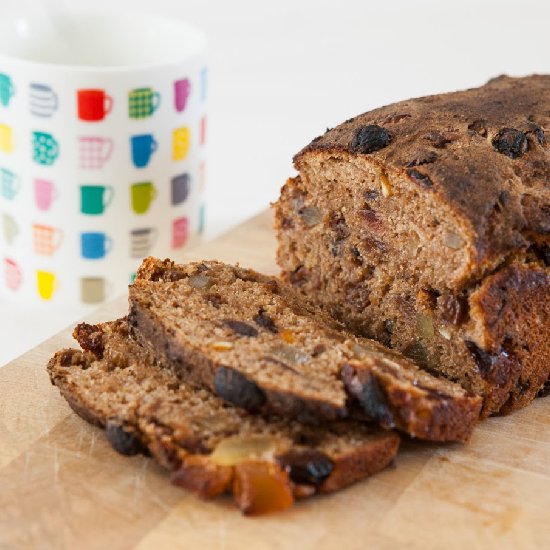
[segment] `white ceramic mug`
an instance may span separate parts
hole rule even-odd
[[[0,296],[20,301],[71,306],[80,303],[93,303],[125,290],[144,254],[176,257],[181,248],[198,239],[203,226],[204,210],[202,195],[205,159],[204,130],[206,111],[206,39],[202,33],[184,23],[155,16],[126,14],[120,15],[63,15],[46,25],[42,19],[4,20],[0,21],[0,219],[0,261],[4,267],[4,277],[0,277]]]

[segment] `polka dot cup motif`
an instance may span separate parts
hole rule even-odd
[[[131,13],[119,14],[70,14],[62,9],[57,22],[72,32],[63,38],[39,18],[0,18],[0,264],[0,298],[46,308],[98,304],[126,291],[128,283],[145,255],[177,258],[183,248],[197,243],[204,228],[203,210],[206,154],[207,81],[206,38],[201,32],[180,21]],[[29,52],[37,52],[38,58],[29,57]]]

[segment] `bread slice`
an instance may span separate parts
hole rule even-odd
[[[250,270],[213,261],[182,265],[147,257],[143,263],[129,292],[129,324],[133,334],[154,349],[164,363],[174,368],[182,380],[209,389],[227,402],[247,410],[296,418],[307,423],[334,420],[352,415],[359,404],[362,414],[388,428],[396,427],[417,438],[434,441],[467,440],[479,416],[480,399],[467,393],[460,386],[425,373],[404,357],[372,341],[355,338],[327,315],[313,307],[288,285]]]
[[[499,77],[476,89],[403,101],[354,117],[314,140],[293,159],[299,175],[287,182],[275,207],[278,248],[277,258],[283,279],[358,334],[375,339],[407,355],[427,370],[458,382],[484,399],[483,416],[513,410],[530,403],[550,375],[550,152],[548,137],[550,126],[550,74],[522,78]]]
[[[227,491],[232,491],[239,509],[248,514],[258,514],[291,506],[294,498],[339,490],[386,467],[395,457],[399,443],[398,434],[353,421],[338,422],[318,428],[304,425],[292,420],[267,419],[231,407],[205,390],[191,388],[170,370],[159,366],[149,352],[128,335],[127,322],[123,320],[97,325],[80,324],[73,334],[86,351],[67,349],[57,352],[49,362],[48,369],[51,379],[74,410],[86,420],[105,429],[107,437],[114,449],[123,454],[151,453],[170,472],[172,482],[204,498],[209,498]]]

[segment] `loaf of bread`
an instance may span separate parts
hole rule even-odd
[[[282,419],[266,419],[229,406],[206,390],[195,389],[181,381],[171,369],[160,367],[154,356],[129,336],[126,319],[100,325],[80,324],[73,334],[84,350],[67,349],[57,352],[47,365],[51,379],[74,410],[86,420],[105,429],[107,437],[115,450],[125,455],[141,453],[150,454],[171,473],[172,482],[204,498],[209,498],[224,492],[232,492],[237,504],[244,513],[255,514],[278,510],[290,506],[295,498],[339,490],[384,468],[394,459],[400,441],[396,433],[351,420],[325,424],[322,428],[303,425],[295,421]]]
[[[529,403],[547,382],[550,372],[550,159],[548,136],[550,128],[550,75],[519,78],[499,77],[476,89],[409,100],[377,109],[349,120],[312,141],[293,160],[300,175],[287,181],[275,206],[279,261],[283,278],[350,329],[400,351],[428,371],[460,383],[466,389],[484,398],[482,416],[512,411]]]
[[[431,376],[398,353],[370,340],[355,337],[329,316],[313,306],[289,285],[251,270],[210,261],[181,265],[149,258],[143,262],[129,291],[129,325],[133,335],[152,350],[168,368],[174,368],[185,383],[206,388],[229,403],[250,411],[296,418],[305,422],[331,421],[359,414],[388,428],[396,427],[414,437],[435,441],[463,441],[468,438],[479,416],[481,399],[468,393],[457,384]]]

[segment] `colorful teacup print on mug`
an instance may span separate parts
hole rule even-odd
[[[1,150],[7,153],[11,153],[14,149],[13,136],[13,132],[11,127],[5,124],[0,124],[0,150]]]
[[[104,258],[109,253],[112,248],[113,243],[112,239],[103,232],[93,231],[95,232],[85,232],[81,233],[81,254],[83,258],[93,260]]]
[[[12,97],[15,95],[15,88],[12,80],[10,76],[0,72],[0,102],[4,107],[8,107]]]
[[[114,188],[110,186],[100,185],[82,185],[80,188],[80,210],[82,214],[91,215],[102,215],[111,203],[114,196]]]
[[[133,164],[137,168],[145,168],[149,163],[153,154],[157,151],[158,145],[152,134],[133,135],[130,139],[131,155]]]
[[[37,288],[39,296],[44,300],[51,300],[55,292],[58,288],[58,282],[56,277],[54,273],[47,271],[39,270],[36,272],[37,284]]]
[[[171,183],[171,205],[176,206],[185,202],[189,195],[190,189],[190,177],[188,173],[184,173],[176,176],[172,178]]]
[[[172,233],[172,248],[176,249],[180,248],[184,246],[187,240],[189,231],[189,225],[187,217],[182,217],[174,220],[172,226],[173,224]]]
[[[111,111],[113,107],[113,98],[104,91],[106,90],[96,89],[82,89],[77,91],[78,117],[80,120],[90,122],[95,122],[103,120]]]
[[[36,207],[42,211],[47,211],[51,208],[52,203],[57,197],[57,191],[53,183],[49,180],[36,178],[38,179],[34,179],[34,194]]]
[[[107,281],[101,277],[82,277],[80,283],[81,301],[86,304],[102,303],[105,299],[107,294]]]
[[[32,224],[33,234],[33,244],[35,253],[42,256],[53,256],[60,247],[63,241],[63,232],[61,229],[42,224]]]
[[[145,228],[140,228],[131,230],[130,235],[130,256],[133,258],[140,259],[148,255],[156,240],[157,234],[157,230],[154,228],[149,227]]]
[[[2,193],[1,193],[3,197],[9,200],[14,200],[18,193],[20,189],[20,180],[19,176],[14,173],[10,170],[6,168],[0,168],[1,188]]]
[[[80,169],[88,169],[101,170],[110,159],[113,151],[114,144],[113,140],[107,137],[89,136],[84,136],[79,138]]]
[[[49,118],[58,110],[58,96],[51,86],[39,83],[31,83],[30,88],[30,111],[32,115],[43,118]]]
[[[6,287],[15,292],[20,287],[22,280],[22,274],[20,268],[14,260],[9,258],[4,258],[5,281]]]
[[[140,182],[132,185],[130,190],[131,200],[131,204],[133,211],[137,214],[145,214],[149,209],[153,200],[157,197],[157,192],[152,182]]]
[[[140,119],[149,117],[153,115],[160,105],[161,98],[160,93],[155,91],[151,88],[140,88],[129,91],[129,118]]]
[[[59,155],[59,143],[50,133],[38,131],[34,131],[32,135],[33,159],[37,164],[48,166],[53,165]]]
[[[188,97],[189,97],[191,90],[191,84],[188,78],[178,80],[174,82],[174,93],[175,107],[177,112],[183,112],[186,106]]]
[[[19,233],[19,229],[16,221],[10,214],[4,213],[2,215],[3,237],[6,244],[10,245],[14,244],[15,240]]]
[[[190,131],[188,127],[183,127],[177,129],[173,131],[173,160],[176,161],[184,160],[189,150],[191,144],[190,141],[191,137],[190,135]]]

